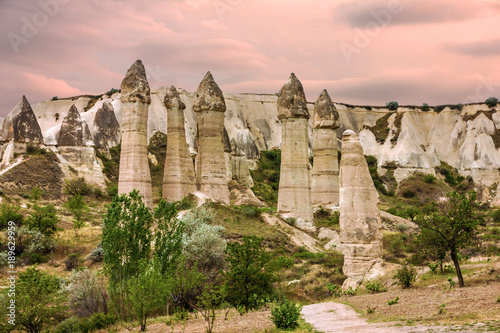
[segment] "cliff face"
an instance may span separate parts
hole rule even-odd
[[[395,170],[396,179],[400,180],[417,171],[434,173],[434,167],[439,165],[443,161],[458,169],[463,176],[473,176],[475,181],[489,187],[500,182],[500,113],[484,104],[465,104],[461,110],[446,107],[440,113],[433,110],[425,112],[416,107],[399,107],[396,113],[384,107],[362,107],[335,103],[339,116],[340,128],[336,131],[338,140],[345,130],[350,129],[358,133],[365,155],[373,155],[377,158],[380,168],[393,162],[399,168]],[[277,114],[277,97],[273,94],[242,94],[224,93],[226,108],[224,115],[224,126],[228,135],[233,155],[243,155],[250,159],[259,157],[258,151],[279,148],[281,143],[281,127]],[[32,106],[42,132],[45,145],[56,145],[56,134],[60,129],[63,117],[72,104],[76,104],[82,119],[86,120],[95,141],[95,132],[101,132],[104,125],[95,116],[105,103],[111,103],[106,107],[114,112],[117,122],[121,125],[121,108],[120,94],[116,93],[111,96],[103,95],[96,100],[86,96],[69,99],[43,102]],[[151,104],[149,105],[147,131],[149,139],[156,131],[167,132],[166,108],[163,103],[168,87],[162,87],[151,90]],[[184,111],[186,139],[191,153],[196,153],[196,118],[193,110],[194,92],[189,92],[179,89],[180,100],[187,106]],[[114,147],[118,142],[116,134],[98,138],[99,146]],[[312,119],[309,119],[309,152],[312,157]],[[313,103],[307,103],[308,110],[312,115],[314,107]]]

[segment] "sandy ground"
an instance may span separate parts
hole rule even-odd
[[[345,332],[368,333],[420,332],[448,332],[452,331],[468,333],[469,332],[483,332],[489,328],[481,324],[477,324],[472,327],[467,327],[455,325],[439,326],[427,326],[423,325],[411,326],[400,326],[401,324],[397,322],[383,323],[369,323],[364,319],[360,318],[358,314],[353,309],[346,305],[338,303],[329,302],[304,306],[302,312],[304,319],[313,326],[315,330],[326,333],[332,332],[339,333]]]

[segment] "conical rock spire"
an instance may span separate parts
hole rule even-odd
[[[150,95],[150,88],[147,80],[146,73],[144,66],[141,60],[136,60],[128,70],[126,75],[121,84],[121,102],[133,102],[140,101],[148,104],[151,102]]]
[[[330,128],[334,129],[339,128],[339,114],[326,89],[324,89],[318,98],[315,103],[314,110],[314,128]]]
[[[289,118],[304,118],[308,119],[310,117],[309,113],[307,109],[307,102],[302,84],[297,78],[293,72],[287,82],[282,87],[279,92],[278,97],[277,103],[278,111],[278,119]]]
[[[207,73],[199,85],[196,94],[193,106],[193,110],[196,112],[203,110],[208,110],[224,112],[226,109],[225,101],[221,90],[215,81],[211,73],[207,71]]]

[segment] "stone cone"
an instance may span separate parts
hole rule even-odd
[[[13,111],[5,118],[2,130],[2,141],[15,140],[13,142],[43,144],[43,135],[36,116],[30,104],[24,94],[21,99],[21,100]]]
[[[148,207],[152,208],[153,199],[151,178],[148,157],[147,138],[148,107],[151,102],[150,95],[150,90],[144,67],[141,61],[137,60],[129,69],[121,85],[122,119],[122,139],[119,176],[118,185],[118,194],[128,193],[135,189],[143,196],[144,201]]]
[[[185,133],[184,120],[184,110],[186,106],[181,100],[179,95],[175,87],[171,86],[166,95],[164,100],[164,104],[167,110],[167,143],[163,185],[163,197],[166,201],[171,202],[180,200],[187,195],[196,191],[196,182],[193,161],[190,155]]]
[[[371,178],[358,136],[352,130],[348,130],[343,133],[342,148],[342,157],[340,165],[340,222],[342,251],[344,255],[343,273],[348,277],[343,284],[344,288],[356,288],[365,281],[376,277],[381,273],[380,268],[382,261],[382,227],[379,208],[378,209],[379,196]]]
[[[226,109],[225,101],[222,92],[214,80],[210,72],[208,72],[198,87],[192,109],[196,112],[197,130],[198,154],[196,160],[196,179],[198,190],[214,200],[229,204],[229,194],[226,162],[224,152],[224,113]]]
[[[97,110],[94,120],[94,143],[96,148],[102,148],[107,150],[111,147],[118,145],[120,141],[120,126],[116,118],[114,111],[113,105],[109,102],[105,102],[101,108]]]
[[[339,172],[336,129],[339,128],[339,115],[327,91],[323,91],[315,103],[314,110],[313,137],[313,150],[314,160],[311,179],[311,193],[312,203],[314,207],[334,207],[339,205]]]
[[[309,166],[308,141],[308,123],[309,113],[307,109],[307,103],[303,88],[300,82],[292,72],[289,79],[281,89],[278,95],[277,108],[278,106],[278,117],[282,123],[281,132],[282,137],[281,144],[281,161],[280,178],[278,198],[278,212],[287,217],[293,217],[297,219],[297,226],[303,229],[314,230],[313,215],[311,200],[311,183]]]
[[[90,131],[86,122],[81,118],[79,113],[75,105],[72,105],[68,113],[64,118],[61,127],[58,137],[58,146],[84,146],[88,144],[93,145],[92,141],[92,137]]]

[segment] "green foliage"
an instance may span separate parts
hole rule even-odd
[[[97,157],[102,161],[104,167],[103,172],[110,181],[111,182],[108,186],[108,194],[112,197],[118,193],[109,193],[110,189],[111,189],[117,185],[119,170],[120,157],[121,147],[121,143],[115,147],[109,148],[109,154],[107,154],[97,151],[96,152]]]
[[[328,283],[327,286],[327,288],[331,295],[336,296],[334,297],[339,297],[343,295],[343,291],[342,291],[341,287],[336,284],[332,284]]]
[[[45,256],[49,253],[55,248],[56,244],[53,237],[44,235],[40,231],[36,230],[31,230],[23,226],[17,229],[15,236],[16,247],[15,251],[16,255],[21,255],[22,258],[26,258],[33,263],[38,263],[47,261]]]
[[[437,178],[432,174],[426,174],[424,177],[424,179],[425,183],[429,183],[430,184],[435,182]]]
[[[387,103],[386,102],[386,106],[389,110],[393,111],[397,110],[398,106],[399,106],[397,101],[392,101]]]
[[[136,277],[141,273],[141,268],[138,264],[149,259],[151,252],[151,245],[152,237],[151,228],[153,224],[153,218],[149,210],[145,205],[138,191],[134,190],[128,194],[124,194],[114,197],[112,202],[109,207],[106,215],[104,219],[104,225],[102,233],[102,245],[104,252],[104,263],[103,267],[105,272],[109,278],[109,290],[111,298],[118,312],[122,317],[128,315],[124,303],[126,295],[126,289],[128,282],[131,278]]]
[[[85,221],[83,219],[86,214],[87,214],[88,210],[88,206],[85,201],[81,194],[77,194],[69,199],[65,204],[66,209],[73,214],[74,218],[73,227],[75,230],[79,230],[85,225]]]
[[[83,264],[83,261],[80,253],[73,253],[69,255],[68,255],[67,259],[64,261],[66,268],[67,271],[71,271],[79,267]]]
[[[393,278],[396,279],[398,284],[399,284],[404,288],[408,288],[416,281],[417,273],[416,269],[408,264],[405,264],[397,270]]]
[[[20,207],[14,204],[13,204],[5,202],[0,204],[0,229],[3,229],[7,227],[9,221],[13,221],[18,227],[22,224],[24,216],[20,213]]]
[[[104,329],[116,323],[116,318],[114,315],[101,313],[97,313],[87,318],[71,317],[63,321],[58,325],[54,328],[53,333],[88,333]]]
[[[427,103],[423,103],[422,108],[421,106],[421,110],[425,112],[430,111],[430,108],[428,104]]]
[[[500,223],[500,208],[498,208],[494,210],[491,214],[491,216],[494,222],[499,223]],[[1,212],[1,208],[0,206],[0,210]],[[0,214],[0,218],[1,220],[1,216]]]
[[[498,103],[498,98],[494,97],[489,97],[489,98],[485,100],[485,102],[487,105],[487,106],[491,108],[496,106]]]
[[[32,188],[29,196],[30,199],[35,202],[39,200],[44,193],[38,186],[36,186]]]
[[[109,298],[106,287],[106,283],[103,275],[94,271],[84,269],[86,270],[73,271],[72,275],[69,278],[68,295],[68,299],[72,312],[79,316],[90,316],[99,313],[108,313],[108,304]]]
[[[449,287],[450,289],[454,287],[455,286],[455,282],[451,277],[449,278],[448,279],[449,285],[450,285]]]
[[[44,206],[40,206],[35,203],[32,208],[33,208],[33,212],[27,216],[25,223],[30,230],[36,230],[40,231],[44,235],[50,237],[54,235],[58,230],[57,226],[59,219],[57,216],[57,209],[51,204]]]
[[[106,94],[106,95],[110,96],[114,94],[114,93],[121,92],[121,89],[118,89],[112,88],[104,94]]]
[[[195,207],[196,207],[196,202],[197,204],[196,198],[193,194],[189,194],[189,195],[184,197],[179,201],[176,203],[177,205],[176,209],[180,211],[185,210],[191,209]]]
[[[28,143],[26,147],[26,153],[29,155],[44,155],[47,153],[46,149],[42,148],[41,148],[37,145],[31,144],[33,143]]]
[[[69,180],[65,180],[64,186],[63,190],[66,195],[71,196],[75,196],[79,195],[84,196],[91,194],[93,191],[93,187],[86,183],[85,178],[81,177],[80,178]]]
[[[220,308],[225,301],[227,296],[227,292],[224,284],[220,283],[219,284],[213,283],[206,283],[201,294],[198,298],[195,307],[203,316],[207,324],[206,333],[212,333],[213,329],[214,322],[216,317],[215,311]]]
[[[296,224],[296,218],[292,217],[287,217],[285,220],[286,223],[291,226],[295,226]]]
[[[298,326],[298,321],[301,315],[301,309],[302,307],[285,299],[280,304],[276,306],[271,309],[271,319],[277,328],[286,330],[293,329]]]
[[[399,296],[396,297],[396,298],[392,300],[388,300],[387,302],[389,306],[391,306],[398,303],[399,299]]]
[[[367,283],[366,286],[366,290],[367,290],[372,293],[377,293],[386,291],[382,286],[380,282],[373,282],[371,283]]]
[[[497,299],[497,303],[500,303],[500,294]]]
[[[438,306],[438,314],[440,315],[445,313],[445,304],[442,304]]]
[[[228,300],[234,307],[243,306],[246,311],[257,307],[256,300],[268,297],[272,294],[273,290],[272,283],[276,281],[276,277],[273,270],[272,259],[272,255],[263,248],[262,243],[263,239],[255,236],[244,236],[242,240],[242,244],[236,243],[228,243],[226,250],[228,269],[224,274],[227,281]]]
[[[59,278],[34,268],[28,268],[25,272],[19,273],[19,277],[16,286],[16,326],[30,332],[40,332],[48,325],[59,322],[64,318],[66,309],[65,300],[66,302],[66,294],[61,291],[61,284]]]
[[[404,198],[412,198],[416,196],[416,194],[413,190],[409,189],[404,190],[402,193],[401,193]]]
[[[437,274],[437,269],[439,266],[439,264],[437,263],[428,263],[428,265],[427,265],[430,269],[432,273],[433,274]]]
[[[93,249],[86,259],[91,261],[94,263],[98,262],[102,262],[104,258],[104,251],[102,247],[103,246],[98,245],[95,249]]]
[[[416,222],[420,227],[421,231],[417,238],[417,242],[423,251],[430,256],[439,257],[448,252],[455,266],[460,287],[464,286],[459,264],[459,254],[462,249],[479,246],[480,242],[478,235],[478,229],[480,225],[484,220],[483,214],[477,210],[478,204],[475,191],[459,195],[457,192],[452,192],[447,195],[448,200],[439,204],[436,209],[429,213],[420,215]]]
[[[367,162],[370,174],[376,188],[378,192],[382,193],[383,195],[390,196],[394,196],[394,191],[393,187],[388,190],[384,184],[385,182],[392,183],[394,179],[387,179],[390,175],[385,175],[383,177],[379,175],[377,170],[378,166],[376,157],[369,155],[365,155],[365,159]],[[392,170],[391,172],[391,176],[393,174]],[[388,170],[387,174],[390,173]]]
[[[259,199],[267,203],[272,207],[276,207],[277,203],[277,195],[279,187],[279,181],[281,162],[281,150],[274,150],[270,151],[261,151],[261,156],[257,164],[257,170],[251,170],[251,175],[254,181],[254,185],[252,190]]]

